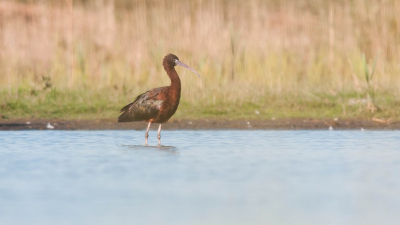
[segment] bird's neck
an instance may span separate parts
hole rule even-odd
[[[170,87],[174,90],[178,91],[180,94],[181,86],[181,82],[179,77],[175,69],[173,68],[167,68],[169,67],[165,68],[165,69],[171,81],[171,83]]]

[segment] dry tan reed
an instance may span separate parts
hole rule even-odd
[[[228,1],[223,0],[168,1],[164,0],[154,1],[139,0],[131,1],[88,1],[84,4],[76,1],[67,0],[56,3],[49,1],[28,1],[21,3],[14,1],[0,1],[0,89],[5,90],[11,95],[20,88],[31,89],[42,88],[44,76],[52,81],[52,87],[60,90],[85,89],[93,91],[104,91],[111,96],[122,90],[125,94],[133,97],[146,89],[169,84],[168,79],[161,65],[162,57],[168,53],[175,53],[184,62],[195,68],[204,76],[200,81],[188,71],[178,68],[183,84],[183,100],[190,102],[200,101],[206,104],[216,104],[220,101],[227,101],[232,103],[257,102],[271,95],[280,96],[288,93],[298,96],[312,96],[316,93],[329,93],[333,95],[343,92],[353,92],[362,93],[366,87],[363,58],[364,54],[370,65],[378,53],[378,60],[372,84],[377,92],[391,93],[400,98],[400,2],[396,0],[371,1],[367,0],[342,1],[302,0],[277,1],[269,0]]]

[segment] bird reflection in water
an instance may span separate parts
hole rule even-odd
[[[175,154],[177,153],[177,148],[173,146],[169,146],[159,145],[155,146],[147,145],[123,145],[121,146],[126,147],[133,150],[143,150],[152,149],[157,150],[164,151]]]

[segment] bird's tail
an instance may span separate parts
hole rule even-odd
[[[129,109],[133,104],[133,102],[123,107],[120,111],[122,113],[118,118],[118,122],[129,122],[133,121],[131,115],[130,117]]]

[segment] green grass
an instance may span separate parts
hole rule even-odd
[[[377,93],[375,100],[378,110],[372,113],[367,107],[365,96],[358,93],[344,93],[334,95],[325,93],[315,93],[317,94],[299,95],[284,94],[279,95],[267,94],[256,96],[252,95],[252,100],[248,100],[250,96],[245,96],[242,100],[226,101],[219,98],[213,103],[204,98],[199,98],[197,102],[182,96],[181,103],[173,119],[259,119],[264,120],[286,118],[351,118],[368,119],[375,117],[398,120],[400,119],[400,101],[397,97],[388,93]],[[53,89],[37,90],[20,89],[14,93],[0,92],[1,103],[0,108],[0,114],[4,117],[12,119],[23,118],[49,118],[72,119],[84,119],[117,118],[119,114],[119,109],[134,99],[139,93],[125,95],[123,90],[108,89],[93,91],[85,89],[71,90],[59,90]]]

